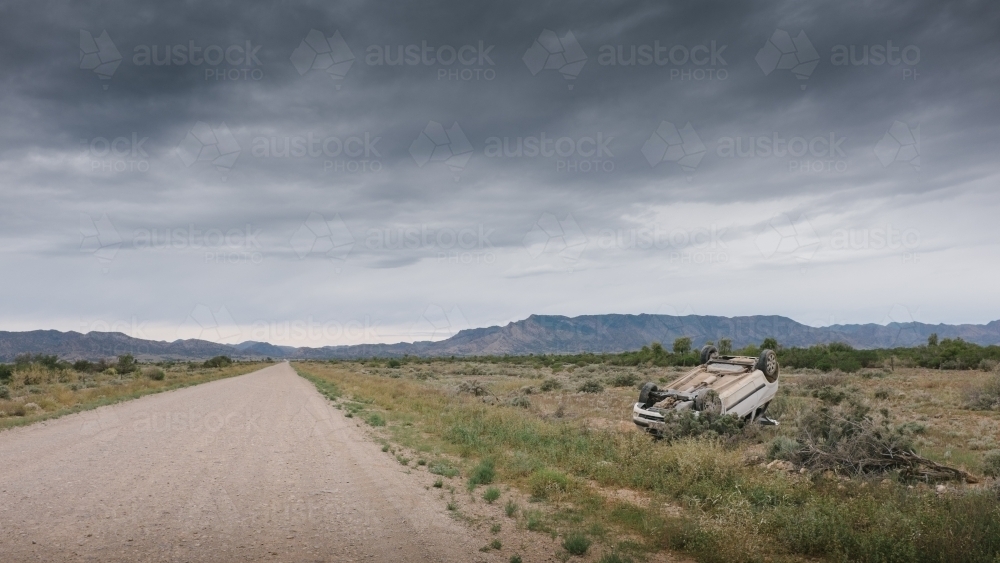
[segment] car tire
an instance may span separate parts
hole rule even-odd
[[[772,383],[777,380],[779,373],[779,367],[776,354],[773,350],[765,349],[761,353],[755,366],[755,369],[762,371],[768,383]]]
[[[638,402],[645,406],[650,403],[650,397],[651,393],[658,391],[658,386],[651,382],[646,382],[642,387],[640,391]]]
[[[719,355],[716,346],[712,345],[707,345],[702,348],[700,360],[701,365],[707,364],[711,359]]]

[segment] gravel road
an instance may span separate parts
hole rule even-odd
[[[316,392],[311,383],[297,376],[286,362],[250,374],[147,397],[0,433],[0,559],[6,562],[52,561],[214,561],[414,561],[488,561],[497,556],[477,551],[484,541],[448,514],[435,489],[428,490],[365,435],[355,419],[347,419]]]

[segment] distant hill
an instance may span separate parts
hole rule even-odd
[[[913,323],[846,325],[811,327],[782,316],[747,316],[739,317],[606,314],[573,317],[536,315],[506,325],[464,330],[443,341],[301,348],[249,341],[234,346],[193,339],[170,342],[136,339],[121,333],[90,332],[86,334],[48,330],[21,332],[0,331],[0,361],[10,362],[20,353],[55,354],[64,359],[94,359],[128,353],[145,360],[177,359],[203,359],[218,355],[227,355],[238,358],[311,359],[348,359],[369,357],[430,356],[515,355],[589,352],[614,353],[638,349],[656,340],[669,347],[675,338],[689,336],[697,347],[709,340],[732,339],[735,347],[760,343],[765,337],[775,337],[783,346],[807,346],[841,341],[857,348],[884,348],[913,346],[925,343],[930,334],[937,333],[940,338],[959,338],[982,345],[1000,344],[1000,320],[983,325],[956,325]]]

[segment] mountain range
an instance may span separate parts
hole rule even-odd
[[[654,342],[662,342],[668,349],[676,337],[690,336],[696,348],[707,342],[729,337],[736,348],[759,343],[766,337],[772,337],[785,347],[842,342],[861,349],[915,346],[926,342],[929,335],[935,332],[941,338],[959,338],[982,345],[1000,344],[1000,320],[983,325],[934,325],[922,323],[854,324],[811,327],[782,316],[745,316],[733,317],[690,315],[685,316],[604,314],[572,317],[537,314],[506,325],[463,330],[444,340],[407,343],[309,347],[279,346],[264,342],[249,341],[233,345],[194,339],[177,340],[172,342],[137,339],[119,332],[64,332],[49,330],[14,332],[0,331],[0,361],[9,362],[22,353],[54,354],[66,360],[107,358],[130,352],[139,360],[191,360],[223,355],[244,359],[349,359],[411,355],[425,357],[495,355],[562,354],[583,352],[612,353],[635,350]]]

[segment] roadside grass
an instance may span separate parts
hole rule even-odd
[[[0,430],[34,423],[138,398],[146,395],[163,392],[245,374],[267,367],[271,363],[255,362],[241,362],[218,368],[192,367],[185,363],[167,367],[148,367],[132,373],[119,375],[110,373],[82,373],[67,369],[46,373],[34,368],[27,373],[18,373],[4,385],[6,398],[0,399]]]
[[[529,530],[566,537],[590,529],[583,538],[605,544],[616,537],[637,538],[645,551],[680,550],[702,561],[824,560],[920,561],[993,561],[1000,548],[1000,505],[990,488],[949,484],[944,495],[925,484],[902,482],[892,474],[868,478],[768,470],[762,467],[769,441],[794,434],[798,417],[840,394],[865,397],[877,408],[891,409],[898,421],[923,424],[917,440],[921,453],[944,463],[964,462],[968,470],[981,471],[983,454],[974,439],[986,446],[997,436],[997,413],[962,410],[963,386],[976,384],[975,373],[936,373],[930,370],[898,370],[893,373],[838,375],[784,374],[781,395],[774,406],[783,426],[764,429],[741,444],[710,437],[657,442],[627,425],[635,390],[608,386],[601,393],[577,392],[583,381],[630,380],[620,367],[560,365],[558,370],[490,364],[457,366],[445,363],[387,369],[355,362],[334,364],[306,363],[294,366],[313,377],[336,385],[350,401],[385,418],[384,433],[398,445],[428,454],[430,471],[454,458],[472,483],[507,483],[540,503],[525,510],[509,499],[505,512]],[[637,381],[671,379],[677,370],[632,368]],[[526,410],[492,398],[532,393],[532,406]],[[486,396],[460,390],[487,387]],[[472,373],[477,385],[459,386]],[[633,496],[622,498],[608,492],[627,491]]]

